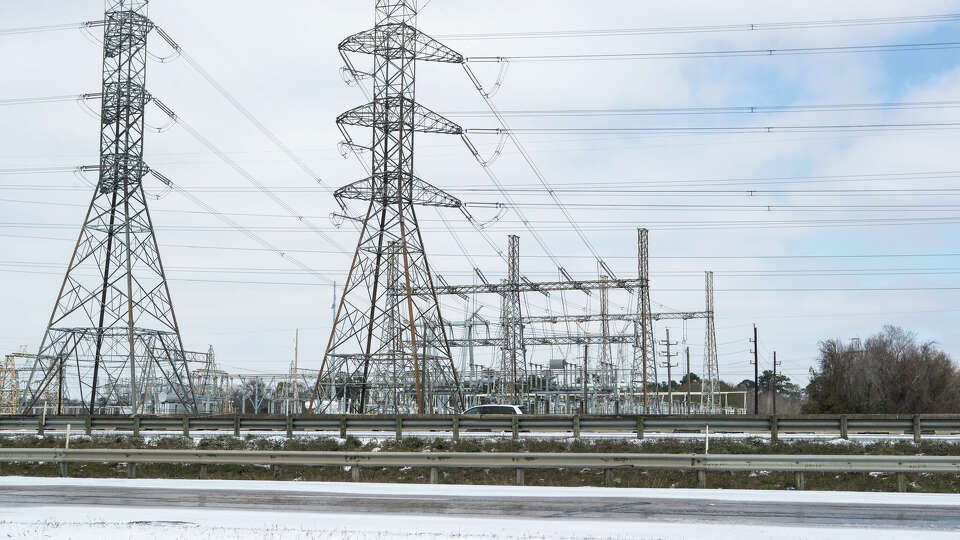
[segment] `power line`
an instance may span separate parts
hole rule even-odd
[[[288,146],[238,100],[203,67],[161,28],[157,26],[157,32],[174,50],[178,52],[191,68],[195,71],[219,94],[285,155],[299,167],[302,171],[327,190],[333,192],[332,188]]]
[[[779,56],[874,53],[905,52],[936,50],[946,50],[960,48],[960,42],[935,42],[931,43],[919,43],[864,45],[821,47],[716,50],[706,51],[655,52],[649,53],[615,53],[581,54],[526,55],[516,56],[481,56],[465,58],[465,62],[472,63],[533,62],[609,61],[626,60],[648,60],[706,58]]]
[[[701,33],[782,30],[789,29],[808,29],[862,26],[906,24],[953,22],[960,21],[960,14],[955,13],[877,18],[863,18],[797,21],[716,25],[592,29],[485,33],[438,34],[437,39],[452,40],[526,39],[586,37],[609,37],[643,35],[684,34]]]
[[[936,291],[960,291],[960,287],[892,287],[854,288],[717,288],[714,292],[747,292],[754,293],[777,292],[795,292],[799,293],[820,292],[913,292]],[[167,278],[173,281],[199,282],[237,284],[276,285],[304,287],[329,286],[328,284],[322,284],[314,282],[289,282],[205,279],[179,278]],[[39,275],[62,275],[57,272],[27,271],[20,269],[4,269],[0,268],[0,272],[9,272],[24,275],[34,274]],[[664,288],[656,290],[663,292],[682,292],[703,293],[702,288]],[[497,322],[491,322],[490,326],[497,326]]]
[[[615,277],[612,271],[606,264],[592,243],[576,222],[563,203],[552,189],[547,179],[508,124],[493,102],[490,93],[486,92],[468,64],[464,62],[463,67],[469,79],[491,112],[496,118],[504,133],[520,153],[526,163],[551,198],[555,206],[559,209],[588,249],[594,256],[599,264],[611,277]],[[474,154],[479,158],[475,149],[464,133],[463,139]],[[481,163],[491,180],[495,179],[487,164]],[[499,190],[502,186],[498,181],[494,181]],[[544,247],[542,240],[538,238],[538,242]],[[500,190],[509,199],[509,195]],[[564,270],[558,265],[562,274]],[[526,220],[521,214],[521,219]]]
[[[554,128],[522,128],[508,129],[511,134],[549,134],[556,135],[579,134],[734,134],[761,133],[803,133],[836,131],[853,132],[898,131],[940,131],[960,128],[960,122],[917,122],[911,123],[832,124],[808,125],[756,126],[691,126],[629,127]],[[464,131],[469,134],[490,135],[501,135],[509,131],[501,128],[472,128]]]
[[[0,29],[0,36],[4,36],[48,32],[64,30],[89,28],[102,25],[104,21],[86,21],[88,22],[68,23],[52,25],[47,25],[13,28]]]
[[[197,141],[211,152],[275,203],[310,230],[316,233],[327,242],[336,248],[346,253],[346,249],[297,211],[285,201],[278,196],[249,172],[228,156],[209,140],[201,134],[164,104],[155,98],[153,102]]]
[[[945,258],[960,257],[960,252],[946,252],[942,253],[892,253],[870,254],[805,254],[783,255],[683,255],[677,256],[663,255],[659,256],[651,255],[650,260],[780,260],[825,259],[879,259],[892,258],[896,259],[909,258]],[[163,247],[191,249],[239,251],[273,251],[272,249],[252,248],[239,246],[165,243]],[[0,234],[0,237],[32,239],[71,242],[75,242],[74,238],[61,238],[30,235],[18,235]],[[281,249],[286,253],[341,254],[339,251],[315,249]],[[558,259],[586,259],[593,260],[593,256],[572,254],[555,254]],[[612,255],[606,255],[605,259],[620,260],[635,260],[636,256]],[[462,257],[462,253],[445,253],[441,252],[430,254],[436,257]],[[528,254],[522,256],[526,258],[547,258],[547,255]],[[500,257],[493,254],[474,254],[475,257]]]
[[[501,110],[501,114],[506,117],[534,118],[543,117],[588,117],[701,115],[788,113],[807,112],[833,112],[893,110],[935,109],[960,107],[960,101],[924,101],[920,102],[893,102],[793,105],[765,105],[693,107],[643,108],[602,108],[534,109]],[[463,110],[445,112],[450,116],[467,118],[472,117],[491,117],[489,111]]]

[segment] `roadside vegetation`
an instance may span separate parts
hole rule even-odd
[[[231,436],[197,439],[178,437],[145,438],[123,435],[71,437],[70,448],[110,448],[321,451],[512,452],[704,453],[704,441],[665,439],[626,440],[555,440],[463,439],[459,440],[408,438],[398,441],[392,439],[364,442],[358,439],[258,437],[235,438]],[[848,441],[784,441],[772,443],[762,439],[729,440],[717,439],[710,442],[710,453],[731,454],[960,455],[960,444],[941,441],[907,441],[863,443]],[[191,478],[308,481],[351,481],[351,471],[346,467],[262,466],[139,464],[136,473],[139,478]],[[865,473],[850,474],[806,473],[806,489],[816,490],[896,491],[896,475]],[[696,488],[696,474],[690,472],[621,469],[614,472],[613,485],[617,487]],[[760,472],[749,473],[709,473],[708,483],[711,488],[764,489],[793,489],[793,473]],[[525,484],[533,486],[604,486],[604,471],[588,469],[526,470]],[[440,482],[454,484],[514,485],[516,479],[514,469],[440,469]],[[363,468],[360,480],[370,482],[429,483],[429,468]],[[912,475],[906,475],[908,492],[960,492],[960,477],[953,475]],[[70,477],[128,477],[128,470],[125,464],[70,464]],[[64,447],[63,436],[0,436],[0,447],[33,448]],[[0,475],[59,476],[59,469],[55,463],[0,463]]]

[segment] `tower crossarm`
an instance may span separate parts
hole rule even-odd
[[[357,107],[340,115],[337,119],[338,124],[365,127],[374,127],[388,131],[398,131],[401,127],[410,128],[418,132],[459,135],[463,133],[463,129],[457,124],[406,97],[398,96],[393,96]],[[412,125],[408,125],[407,110],[413,108],[413,116]]]
[[[372,177],[351,183],[338,189],[333,195],[338,199],[348,199],[368,201],[374,200],[387,204],[395,204],[399,202],[424,206],[458,208],[462,206],[462,201],[412,174],[409,180],[402,183],[407,189],[403,195],[398,195],[395,187],[396,181],[386,183],[377,181]],[[389,173],[395,175],[404,173]]]
[[[578,334],[574,335],[540,336],[522,336],[522,347],[539,346],[576,345],[623,344],[635,344],[635,337],[631,335],[612,335],[604,336],[600,334]],[[502,347],[506,344],[504,338],[492,337],[488,338],[458,339],[452,338],[448,340],[451,348],[479,347]]]
[[[632,313],[607,313],[609,314],[556,315],[523,317],[524,324],[546,323],[547,324],[599,322],[605,319],[609,321],[635,321],[639,319],[639,315]],[[709,317],[711,313],[705,312],[655,312],[650,314],[653,320],[680,320],[705,319]]]
[[[581,280],[546,282],[535,282],[523,280],[514,286],[520,292],[544,292],[555,291],[600,289],[602,284],[608,288],[631,289],[639,286],[640,279],[608,279],[604,282],[600,280]],[[436,295],[484,294],[502,294],[506,292],[510,292],[513,288],[500,284],[477,284],[475,285],[452,285],[435,287]],[[414,295],[431,295],[434,291],[423,288],[417,288],[412,291]]]
[[[348,37],[339,44],[340,53],[349,52],[367,54],[379,54],[392,59],[401,58],[450,63],[463,63],[464,57],[452,49],[404,22],[381,24],[376,28],[363,31]]]

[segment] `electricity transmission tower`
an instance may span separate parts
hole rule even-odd
[[[0,414],[16,414],[18,411],[20,396],[19,380],[14,355],[7,355],[0,367]]]
[[[80,401],[91,414],[103,402],[117,403],[133,414],[146,410],[145,397],[150,396],[148,374],[156,371],[182,407],[192,413],[197,409],[180,335],[141,180],[148,170],[143,158],[144,108],[151,99],[145,88],[147,37],[154,26],[147,16],[147,0],[108,0],[104,23],[100,155],[98,182],[26,387],[23,409],[28,412],[56,384],[57,410],[62,411],[64,395]]]
[[[715,412],[720,408],[719,397],[719,384],[718,359],[714,315],[714,299],[713,272],[708,270],[705,274],[705,307],[706,317],[704,351],[702,378],[701,407],[704,412]]]
[[[501,348],[501,371],[504,375],[500,382],[500,390],[501,399],[515,405],[521,404],[521,398],[527,394],[528,379],[525,347],[523,345],[523,327],[521,315],[519,256],[519,237],[515,235],[508,235],[508,264],[507,279],[502,282],[503,290],[501,294],[501,329],[503,341]]]
[[[374,413],[413,411],[420,413],[462,409],[463,401],[415,209],[416,205],[457,208],[463,203],[414,175],[414,136],[416,132],[462,134],[461,127],[415,102],[415,63],[419,60],[462,64],[462,56],[416,29],[414,0],[376,0],[376,27],[349,37],[338,46],[347,68],[356,77],[373,79],[373,101],[342,114],[337,120],[342,130],[346,125],[372,128],[372,176],[336,190],[336,198],[365,201],[368,206],[311,401],[311,411],[316,401],[322,411],[339,401],[349,412]],[[371,74],[357,71],[347,53],[373,54],[374,66]],[[425,296],[413,293],[419,288],[429,292]]]
[[[654,342],[652,311],[650,301],[649,264],[649,235],[647,229],[642,228],[638,230],[638,259],[639,291],[637,297],[637,318],[634,324],[635,341],[631,371],[632,384],[634,388],[640,387],[642,392],[642,410],[648,413],[653,403],[648,398],[648,388],[652,383],[655,387],[658,380],[657,373],[657,365]]]

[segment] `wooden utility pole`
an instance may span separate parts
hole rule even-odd
[[[685,350],[686,360],[686,382],[687,380],[686,390],[685,411],[688,416],[690,413],[690,400],[691,380],[690,357],[690,349],[688,345]]]
[[[773,351],[773,375],[770,388],[772,399],[772,414],[775,416],[777,413],[776,405],[777,395],[777,368],[778,362],[776,356],[776,351]]]
[[[672,414],[672,407],[673,403],[672,396],[672,367],[676,367],[679,365],[671,363],[672,357],[678,356],[678,353],[671,353],[671,347],[678,344],[677,342],[671,342],[669,327],[666,330],[666,340],[660,342],[662,346],[663,344],[666,348],[665,352],[660,353],[666,357],[666,362],[660,367],[666,367],[668,376],[667,378],[668,400],[668,414]]]
[[[754,360],[753,358],[754,374],[754,414],[759,415],[759,374],[758,351],[758,330],[756,324],[753,325],[753,339],[751,340],[753,344],[753,352]]]
[[[583,385],[582,414],[587,414],[588,412],[587,406],[588,392],[588,352],[589,346],[584,344],[583,371]]]

